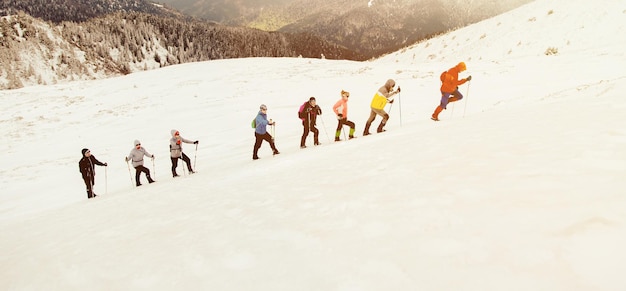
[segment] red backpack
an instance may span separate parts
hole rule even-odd
[[[305,116],[304,116],[303,112],[305,105],[309,102],[304,102],[300,107],[298,111],[298,117],[302,120],[304,121],[305,120]]]

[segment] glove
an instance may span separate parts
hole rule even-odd
[[[156,157],[153,155],[150,157],[153,159]]]
[[[310,107],[308,107],[306,110],[307,114],[308,113],[313,109]]]
[[[198,144],[199,142],[197,139],[194,143],[194,144]]]
[[[108,165],[108,163],[105,162],[104,165],[106,168]]]
[[[343,119],[343,114],[339,113],[338,115],[338,119]]]
[[[471,81],[472,77],[471,75],[466,78],[467,81]]]
[[[322,113],[321,109],[317,104],[315,108],[317,115],[321,115]]]
[[[394,99],[391,99],[389,102],[391,105],[394,101]]]
[[[397,92],[399,93],[401,90],[400,86],[399,88],[398,86]]]
[[[128,160],[128,157],[125,157],[125,161],[128,162],[129,158]]]
[[[181,144],[181,140],[180,139],[176,141],[176,144],[179,145]]]

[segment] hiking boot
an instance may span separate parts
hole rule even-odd
[[[364,136],[365,136],[372,134],[368,132],[364,132],[363,135]]]
[[[306,148],[306,145],[301,145],[300,148],[302,149]]]
[[[277,150],[276,149],[273,153],[273,155],[277,155],[281,153]]]
[[[315,142],[314,145],[317,146],[322,144],[319,142]]]
[[[173,173],[173,177],[176,178],[174,177],[178,177],[180,176],[176,173]]]
[[[260,158],[257,156],[253,156],[253,160],[257,160]]]
[[[349,136],[349,139],[353,139],[357,137],[354,136]]]
[[[338,137],[335,137],[335,140],[333,141],[337,142],[342,140]]]

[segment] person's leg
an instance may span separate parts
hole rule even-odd
[[[460,100],[463,99],[463,95],[456,89],[451,95],[453,96],[448,99],[448,102],[455,102]]]
[[[314,145],[318,145],[320,144],[319,141],[319,131],[314,125],[313,127],[312,125],[311,130],[314,134]]]
[[[367,121],[364,130],[363,135],[369,135],[369,129],[371,125],[371,123],[375,120],[376,114],[376,112],[372,109],[370,113],[370,116]]]
[[[438,116],[442,110],[446,109],[446,107],[448,103],[449,99],[450,93],[448,93],[442,92],[442,96],[441,98],[440,105],[436,108],[431,117],[434,120],[439,120],[438,117]]]
[[[339,119],[338,121],[338,125],[335,134],[335,141],[340,141],[340,137],[343,124],[345,119]]]
[[[274,155],[279,154],[279,151],[277,149],[275,145],[274,140],[270,134],[266,132],[263,136],[263,139],[269,143],[271,148],[272,148],[273,152]]]
[[[381,123],[379,125],[377,129],[378,134],[379,133],[384,131],[384,129],[383,129],[386,124],[387,120],[389,119],[389,115],[382,109],[376,109],[372,111],[374,112],[382,117]]]
[[[262,144],[263,138],[263,136],[255,132],[255,142],[253,150],[253,159],[258,159],[258,151]]]
[[[306,120],[304,121],[303,122],[303,134],[301,138],[300,148],[301,147],[305,147],[306,143],[306,139],[308,136],[310,130],[309,129],[309,124]]]
[[[179,176],[176,171],[177,166],[178,162],[178,158],[171,157],[172,168],[171,169],[173,177],[175,177]]]
[[[142,172],[141,167],[143,166],[137,166],[136,168],[135,166],[136,173],[135,178],[136,182],[136,186],[141,186],[142,184],[140,182],[140,173]]]
[[[191,166],[191,161],[189,157],[184,153],[181,153],[182,155],[181,159],[186,163],[189,173],[194,173],[194,172]]]
[[[151,178],[150,171],[147,167],[143,166],[139,166],[138,168],[141,172],[145,173],[147,179],[149,183],[153,183],[155,181]]]
[[[354,122],[347,120],[346,120],[345,124],[350,127],[349,135],[349,139],[350,139],[354,138],[355,126]]]
[[[84,180],[86,186],[86,190],[88,198],[88,199],[93,198],[93,184],[91,179],[89,178],[85,179]]]

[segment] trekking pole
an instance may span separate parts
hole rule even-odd
[[[105,194],[108,194],[108,170],[108,166],[105,166]]]
[[[398,95],[399,109],[400,124],[402,127],[402,115],[401,98],[401,94],[399,91]]]
[[[187,176],[186,166],[186,162],[183,158],[182,146],[181,148],[181,156],[179,157],[182,161],[181,165],[183,168],[184,177],[185,176]]]
[[[471,81],[468,82],[468,87],[466,93],[466,98],[465,96],[466,100],[465,102],[464,109],[463,118],[464,118],[466,110],[467,104],[467,99],[469,96],[469,91],[471,83]]]
[[[343,124],[342,126],[342,130],[344,138],[344,141],[348,141],[347,140],[345,132]]]
[[[135,187],[135,185],[133,183],[132,176],[130,168],[130,163],[129,165],[128,161],[126,161],[128,169],[130,181],[131,181],[131,187]]]
[[[152,157],[153,173],[153,175],[156,179],[156,171],[155,166],[154,157]]]
[[[194,167],[192,168],[196,169],[197,152],[198,148],[198,144],[196,144],[194,156]]]
[[[322,119],[322,121],[325,133],[327,137],[328,143],[330,143],[330,139],[327,131],[326,128],[323,116]]]

